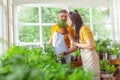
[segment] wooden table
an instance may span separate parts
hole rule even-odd
[[[115,64],[120,64],[120,58],[116,59],[109,60],[110,62],[110,64],[117,65]]]

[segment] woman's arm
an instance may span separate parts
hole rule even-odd
[[[83,44],[72,41],[72,44],[75,46],[82,48],[86,48],[91,49],[95,48],[93,41],[90,39],[86,39],[85,42],[86,40],[86,44]]]

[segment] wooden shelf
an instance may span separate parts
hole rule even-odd
[[[111,62],[109,63],[115,65],[116,64],[120,64],[120,58],[116,59],[108,60]]]

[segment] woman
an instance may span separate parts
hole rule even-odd
[[[80,48],[81,52],[81,55],[83,66],[84,71],[92,71],[94,75],[93,80],[100,80],[100,73],[99,62],[99,58],[95,50],[94,42],[94,38],[92,32],[88,27],[84,25],[81,17],[77,11],[73,12],[69,12],[69,15],[68,15],[70,19],[69,22],[71,19],[72,25],[73,26],[75,27],[76,35],[76,42],[72,40],[71,39],[72,45],[73,45],[79,48]],[[72,50],[69,50],[63,53],[61,54],[63,55],[71,53]]]

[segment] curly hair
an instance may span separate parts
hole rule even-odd
[[[61,13],[68,13],[65,9],[61,9],[58,13],[60,14]]]

